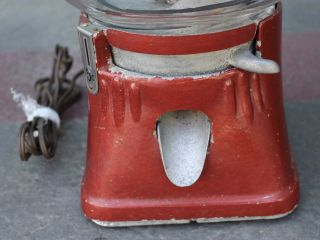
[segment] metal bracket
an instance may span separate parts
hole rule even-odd
[[[96,57],[95,48],[93,42],[93,40],[97,33],[102,30],[97,27],[97,26],[90,23],[85,23],[77,27],[79,38],[82,55],[84,67],[84,70],[86,77],[87,88],[91,94],[97,94],[99,89],[98,81],[98,77],[96,63]]]

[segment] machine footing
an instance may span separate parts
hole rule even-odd
[[[152,220],[130,221],[125,221],[111,222],[107,221],[91,220],[95,223],[100,226],[105,227],[126,227],[143,226],[158,225],[187,224],[192,222],[201,223],[214,223],[223,222],[242,221],[265,220],[269,220],[282,218],[287,216],[291,214],[296,209],[298,205],[296,205],[293,209],[288,212],[281,214],[269,216],[264,216],[242,217],[229,217],[223,218],[225,217],[209,218],[204,218],[185,220],[177,220],[173,219],[169,220]]]

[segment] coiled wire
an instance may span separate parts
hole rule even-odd
[[[35,82],[36,99],[38,104],[52,108],[60,115],[81,97],[81,91],[80,87],[76,85],[76,82],[83,73],[83,69],[74,75],[72,79],[68,79],[67,75],[71,68],[73,63],[73,58],[70,56],[67,48],[57,45],[55,51],[55,55],[51,77],[40,79]],[[58,134],[58,128],[54,122],[38,117],[30,121],[26,122],[21,126],[19,134],[19,154],[21,160],[26,161],[33,155],[42,155],[48,159],[52,158],[55,154],[57,146]]]

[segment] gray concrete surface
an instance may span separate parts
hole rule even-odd
[[[86,131],[85,96],[81,103],[74,106],[65,116],[57,153],[53,161],[45,161],[40,157],[34,157],[28,162],[18,161],[17,142],[17,132],[24,117],[11,101],[8,90],[11,85],[32,95],[32,86],[35,79],[50,74],[53,46],[57,43],[69,46],[76,57],[75,70],[80,67],[79,49],[75,29],[78,19],[78,12],[62,0],[0,0],[0,7],[0,99],[0,240],[65,240],[168,239],[244,239],[281,240],[320,239],[320,161],[320,93],[319,89],[320,81],[317,72],[319,65],[319,52],[320,0],[284,0],[284,28],[285,50],[284,59],[286,106],[289,134],[293,153],[297,163],[301,182],[301,200],[299,208],[291,215],[283,219],[264,221],[208,224],[194,224],[175,226],[141,227],[114,229],[105,229],[95,225],[83,217],[80,206],[80,183],[85,161],[86,143]]]
[[[68,46],[73,50],[78,51],[79,49],[76,31],[79,15],[79,11],[63,0],[27,0],[23,1],[19,0],[0,0],[0,31],[1,35],[0,48],[1,52],[31,51],[34,50],[47,50],[52,48],[57,43]]]

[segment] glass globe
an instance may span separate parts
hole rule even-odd
[[[275,4],[280,0],[66,0],[87,14],[93,23],[104,25],[110,28],[121,29],[136,32],[146,32],[154,34],[168,34],[172,33],[177,34],[216,32],[232,29],[253,23],[259,21],[270,14]]]

